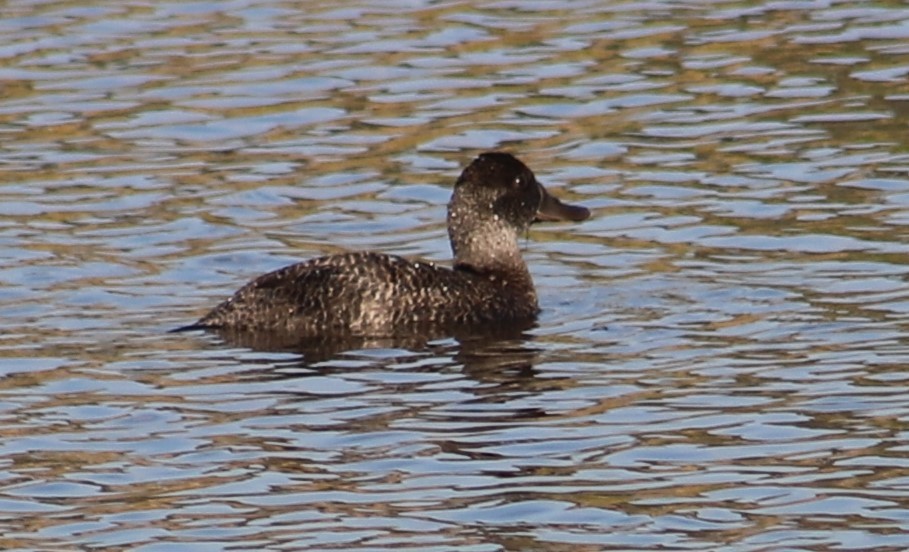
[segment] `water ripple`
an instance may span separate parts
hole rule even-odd
[[[17,3],[7,6],[0,39],[0,158],[8,176],[0,189],[0,415],[0,547],[7,549],[128,548],[132,550],[303,549],[379,550],[405,547],[426,550],[904,549],[908,530],[906,428],[909,383],[904,373],[909,182],[905,150],[907,8],[879,2],[859,5],[802,2],[690,5],[659,1],[610,3],[510,0],[491,3],[404,2],[315,6],[237,0],[227,3]],[[443,208],[460,168],[480,149],[513,149],[558,196],[592,207],[594,218],[582,224],[535,227],[524,248],[544,307],[537,327],[509,339],[360,344],[365,348],[308,351],[308,356],[232,347],[211,336],[171,336],[164,331],[193,319],[253,275],[303,258],[360,248],[444,261],[449,257]]]

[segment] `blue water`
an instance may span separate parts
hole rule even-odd
[[[894,3],[432,2],[293,4],[239,0],[227,3],[22,3],[6,6],[0,24],[0,171],[0,548],[11,550],[387,550],[902,550],[907,534],[907,356],[909,155],[906,150],[909,11]],[[534,227],[524,248],[544,308],[537,326],[522,336],[334,351],[320,356],[249,350],[206,335],[165,333],[192,321],[255,275],[309,257],[365,248],[442,262],[450,258],[444,222],[450,187],[463,166],[485,148],[516,152],[554,194],[594,210],[590,221]]]

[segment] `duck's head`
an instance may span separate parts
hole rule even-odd
[[[526,165],[511,154],[503,152],[486,152],[477,157],[462,173],[457,182],[449,208],[450,216],[453,210],[459,215],[472,215],[479,218],[500,218],[520,229],[525,229],[533,222],[562,220],[578,222],[589,218],[591,212],[585,207],[566,204],[549,194]]]
[[[466,253],[473,257],[502,254],[506,252],[505,240],[516,243],[519,235],[525,232],[532,223],[542,221],[583,221],[591,215],[587,208],[564,203],[549,194],[526,165],[509,153],[499,152],[487,152],[478,156],[462,173],[456,183],[448,209],[449,232],[456,257],[462,257]],[[508,247],[518,253],[518,247]]]

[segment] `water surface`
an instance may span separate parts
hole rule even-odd
[[[13,3],[0,18],[0,258],[0,549],[275,550],[769,550],[904,549],[909,523],[907,316],[909,65],[909,8],[886,2],[503,2],[292,3],[238,0],[229,2]],[[353,350],[317,358],[231,346],[212,336],[165,333],[196,318],[256,274],[305,258],[367,248],[443,262],[450,257],[443,219],[451,183],[475,154],[495,147],[518,153],[556,195],[594,210],[591,221],[535,227],[525,249],[544,307],[537,328],[509,339],[437,340],[425,346]]]

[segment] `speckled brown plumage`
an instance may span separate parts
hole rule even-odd
[[[507,153],[491,152],[480,155],[464,171],[456,183],[448,211],[449,234],[455,257],[453,269],[395,256],[366,252],[340,254],[291,265],[258,277],[198,321],[182,329],[220,329],[289,332],[302,338],[341,335],[381,336],[494,323],[526,322],[534,319],[538,311],[537,296],[529,273],[520,253],[519,238],[535,220],[565,219],[579,221],[590,216],[585,208],[566,205],[549,196],[524,164]]]

